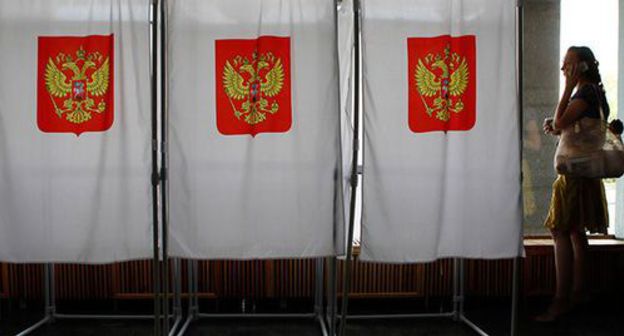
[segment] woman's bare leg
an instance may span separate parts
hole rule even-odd
[[[555,246],[554,247],[556,275],[556,283],[555,300],[559,300],[568,301],[571,291],[573,271],[573,248],[569,232],[554,230],[553,229],[552,234]]]
[[[573,266],[572,299],[573,303],[581,303],[587,300],[589,295],[586,283],[587,267],[588,241],[584,228],[578,228],[572,230],[570,233],[570,237],[572,244],[574,255],[573,260]]]
[[[555,296],[547,312],[537,317],[536,320],[545,322],[554,320],[568,311],[570,305],[569,301],[572,283],[573,250],[569,231],[550,230],[554,241],[556,280],[556,287]]]

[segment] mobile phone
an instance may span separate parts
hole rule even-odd
[[[578,64],[578,69],[580,73],[584,73],[584,72],[588,71],[589,68],[587,63],[583,61]]]

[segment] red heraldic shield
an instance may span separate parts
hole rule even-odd
[[[408,38],[408,80],[409,90],[408,121],[410,130],[417,133],[436,131],[463,131],[470,130],[476,123],[476,40],[474,35],[455,37],[444,35],[430,38]]]
[[[268,132],[279,133],[286,132],[291,128],[292,116],[290,62],[290,37],[262,36],[256,39],[247,39],[217,40],[215,44],[216,72],[216,106],[217,128],[222,135],[234,135],[249,134],[253,136],[259,133]]]
[[[39,129],[44,132],[57,133],[74,133],[78,135],[84,132],[100,132],[108,130],[114,122],[114,35],[105,36],[95,35],[91,36],[77,37],[56,36],[52,37],[38,37],[38,76],[37,121]]]

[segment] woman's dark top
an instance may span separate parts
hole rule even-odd
[[[607,120],[610,112],[608,104],[606,100],[606,96],[599,87],[595,84],[585,84],[577,90],[571,99],[582,99],[588,104],[588,108],[583,112],[582,116],[585,117],[600,119],[600,115],[599,106],[602,105],[605,120]]]

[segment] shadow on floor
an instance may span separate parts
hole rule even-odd
[[[624,309],[618,303],[623,301],[617,298],[604,298],[572,312],[559,321],[547,324],[533,322],[532,317],[542,312],[548,304],[546,299],[535,300],[521,302],[519,313],[519,335],[539,336],[544,335],[552,336],[557,335],[583,336],[624,335]],[[191,324],[186,334],[190,336],[206,335],[215,336],[312,336],[321,335],[318,323],[311,319],[291,320],[202,319]],[[430,336],[443,335],[469,336],[478,335],[464,324],[455,322],[449,318],[429,318],[421,319],[353,320],[348,323],[347,336]],[[152,335],[153,321],[75,320],[59,320],[31,334],[35,336],[143,336]],[[466,316],[491,335],[509,335],[510,317],[509,301],[504,299],[494,300],[469,300],[466,305]],[[40,310],[33,304],[24,309],[16,308],[6,309],[5,303],[0,316],[0,335],[13,335],[37,321],[41,316]],[[354,301],[353,310],[360,313],[373,311],[387,313],[399,311],[405,312],[405,306],[411,303],[396,304],[396,300],[379,300],[358,303]],[[436,304],[436,310],[445,310],[450,305]],[[141,313],[147,311],[143,307]]]

